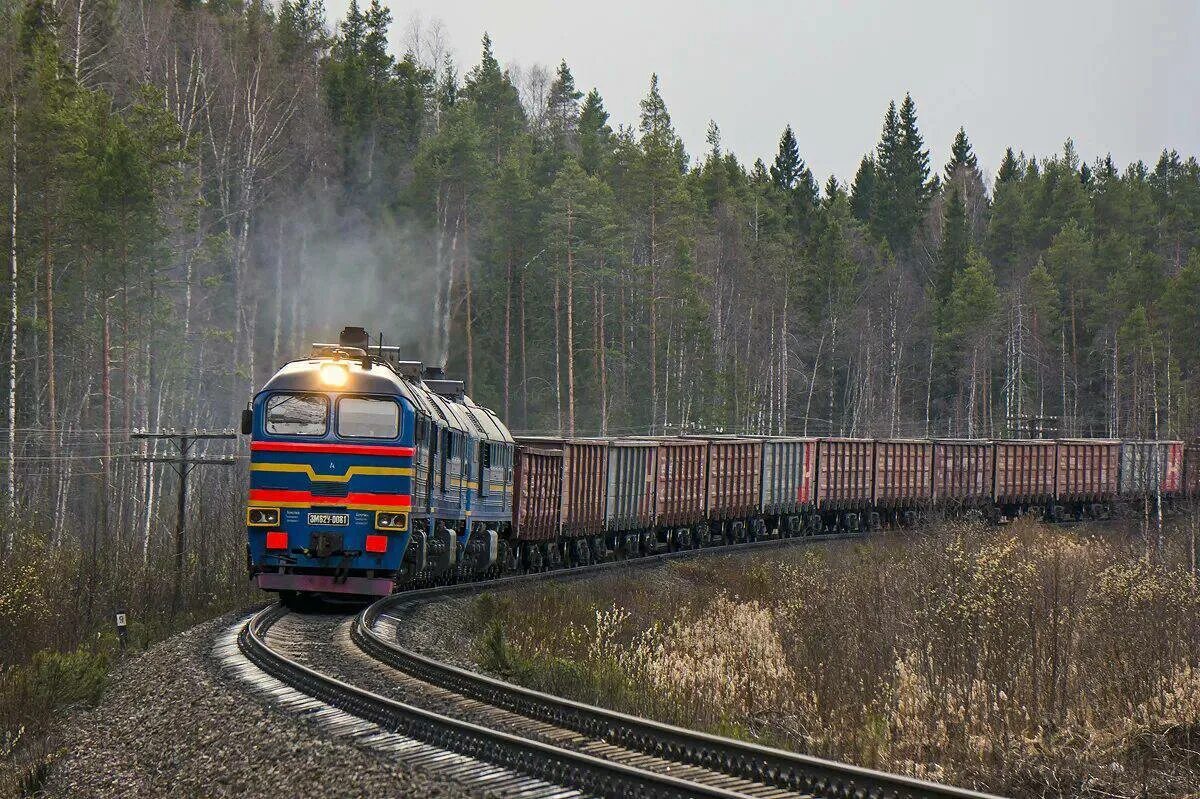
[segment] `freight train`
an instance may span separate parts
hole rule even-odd
[[[400,360],[397,348],[372,343],[363,328],[347,327],[336,344],[315,344],[309,357],[287,363],[269,380],[243,413],[242,432],[250,436],[250,487],[246,511],[248,570],[256,585],[293,604],[313,595],[359,598],[381,596],[414,585],[576,565],[674,550],[792,536],[870,532],[885,527],[915,525],[933,516],[979,515],[997,522],[1032,514],[1054,521],[1110,517],[1123,507],[1165,509],[1200,491],[1200,450],[1177,441],[1061,440],[906,440],[705,435],[609,438],[534,437],[515,439],[496,414],[469,399],[462,383],[418,362]]]

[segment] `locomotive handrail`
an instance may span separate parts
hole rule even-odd
[[[494,706],[562,726],[633,749],[708,768],[764,784],[821,795],[899,799],[1000,799],[992,795],[700,732],[541,692],[431,658],[384,639],[374,627],[383,613],[437,596],[460,593],[533,579],[558,578],[584,572],[594,573],[595,567],[574,569],[506,578],[479,584],[452,585],[418,590],[383,598],[361,611],[352,628],[352,639],[370,656],[418,678]],[[667,553],[638,561],[644,563],[686,553]],[[779,544],[783,542],[769,541],[760,544]]]
[[[309,668],[270,647],[265,640],[266,631],[288,612],[281,605],[271,605],[255,614],[240,631],[237,644],[245,656],[263,671],[308,695],[386,729],[443,748],[559,784],[563,782],[597,795],[618,797],[637,796],[652,799],[749,799],[744,794],[640,769],[481,726],[385,697]]]

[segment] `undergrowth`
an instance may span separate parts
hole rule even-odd
[[[474,605],[480,666],[491,672],[530,687],[673,723],[865,765],[1016,796],[1197,796],[1200,774],[1200,589],[1185,545],[1148,552],[1142,539],[1104,530],[1020,524],[1005,528],[952,523],[931,530],[756,556],[678,562],[656,572],[602,577],[564,589],[553,583],[484,595]]]

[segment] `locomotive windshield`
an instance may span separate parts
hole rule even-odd
[[[393,439],[399,434],[399,407],[393,400],[356,397],[344,397],[339,400],[338,407],[337,433],[342,438],[366,438]]]
[[[329,427],[327,422],[329,403],[328,398],[322,395],[302,394],[276,394],[268,398],[266,408],[266,430],[270,435],[323,436]]]

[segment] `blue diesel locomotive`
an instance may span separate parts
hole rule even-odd
[[[249,574],[261,589],[278,592],[288,604],[310,595],[352,598],[390,595],[397,584],[485,574],[506,568],[512,559],[513,437],[494,413],[471,402],[461,381],[446,380],[440,369],[425,368],[418,362],[398,360],[396,348],[372,346],[364,328],[347,327],[336,344],[314,344],[310,357],[285,364],[266,384],[243,413],[242,431],[250,436],[250,490],[246,513]]]

